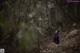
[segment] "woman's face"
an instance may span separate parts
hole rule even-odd
[[[56,29],[55,33],[59,32],[57,31]]]

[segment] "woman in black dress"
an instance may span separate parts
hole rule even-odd
[[[54,34],[54,42],[57,44],[59,44],[59,31],[57,29]]]

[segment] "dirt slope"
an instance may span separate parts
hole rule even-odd
[[[77,29],[75,29],[71,31],[67,33],[68,32],[60,32],[60,44],[58,45],[53,42],[52,39],[50,39],[42,46],[41,47],[41,53],[80,53],[80,41],[79,43],[80,37],[80,31]]]

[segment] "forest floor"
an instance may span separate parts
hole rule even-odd
[[[57,47],[58,49],[61,43],[59,44],[54,43],[52,38],[50,36],[47,41],[46,40],[45,44],[40,47],[41,49],[41,53],[55,53],[57,51]]]
[[[49,37],[47,41],[42,45],[40,46],[41,50],[41,52],[39,53],[74,53],[72,52],[76,53],[77,52],[78,53],[80,52],[78,49],[76,52],[73,51],[75,48],[75,51],[77,47],[73,47],[76,45],[77,45],[76,39],[78,39],[80,37],[78,33],[79,33],[79,30],[77,29],[73,29],[75,30],[71,30],[70,32],[60,32],[59,36],[60,34],[60,43],[59,44],[55,44],[53,41],[52,37]]]

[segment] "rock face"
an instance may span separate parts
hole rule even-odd
[[[72,38],[73,37],[77,35],[79,31],[79,30],[76,29],[72,31],[67,34],[66,39]]]

